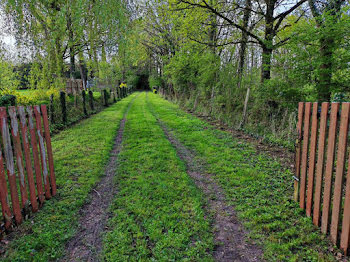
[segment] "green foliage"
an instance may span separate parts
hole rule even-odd
[[[5,95],[1,97],[0,98],[0,105],[1,107],[6,106],[15,106],[16,104],[16,96],[12,95]]]
[[[13,67],[9,62],[2,60],[1,55],[0,57],[0,95],[9,94],[13,93],[18,87],[19,85],[19,81],[17,77],[16,73],[13,72]]]
[[[150,88],[158,87],[162,87],[163,85],[163,80],[160,76],[156,75],[152,74],[154,75],[150,75],[148,79]]]

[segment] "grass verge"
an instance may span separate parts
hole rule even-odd
[[[260,242],[264,248],[264,256],[267,261],[335,261],[334,257],[328,250],[330,243],[312,223],[311,219],[306,217],[304,213],[292,199],[292,176],[291,171],[283,169],[281,165],[267,156],[258,154],[252,146],[235,139],[228,133],[213,128],[206,123],[184,112],[177,106],[168,102],[153,94],[149,94],[149,104],[154,108],[155,112],[181,142],[194,152],[201,161],[206,164],[207,173],[215,174],[214,177],[224,190],[228,201],[235,206],[240,218],[251,232],[250,236]]]
[[[121,120],[128,104],[135,95],[134,94],[125,99],[84,121],[54,136],[52,142],[58,190],[58,195],[54,198],[45,202],[44,207],[32,218],[28,220],[18,228],[18,232],[14,233],[10,235],[13,239],[6,248],[6,253],[0,258],[5,261],[50,261],[55,260],[63,255],[66,241],[73,236],[77,229],[80,209],[88,199],[89,193],[99,180],[104,173],[104,169],[109,157],[109,153],[112,147]]]
[[[145,102],[146,93],[142,93],[135,101],[128,114],[123,141],[123,148],[118,158],[119,164],[117,171],[116,181],[118,185],[119,192],[110,208],[112,215],[108,223],[108,231],[104,238],[104,261],[211,261],[210,252],[213,248],[213,241],[209,219],[205,217],[201,192],[195,186],[193,182],[186,173],[184,164],[177,156],[175,150],[167,139],[155,119],[147,108]]]

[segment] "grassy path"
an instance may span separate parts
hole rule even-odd
[[[119,191],[110,209],[113,214],[108,224],[108,231],[104,239],[104,260],[109,261],[212,261],[211,254],[213,248],[212,237],[209,220],[205,215],[202,207],[204,203],[200,192],[186,173],[184,164],[177,156],[175,150],[165,136],[156,119],[146,107],[145,92],[135,102],[128,115],[125,130],[123,148],[120,154],[116,179]]]
[[[52,143],[53,147],[58,188],[58,196],[46,202],[43,209],[32,218],[19,227],[18,231],[9,235],[9,244],[0,247],[5,251],[0,258],[4,261],[56,261],[60,259],[71,261],[198,261],[259,261],[262,255],[266,261],[333,261],[334,257],[329,250],[329,242],[324,238],[292,200],[292,174],[271,158],[257,152],[253,146],[232,138],[230,134],[217,130],[206,123],[182,111],[176,106],[151,93],[134,94],[100,113],[54,136]],[[106,200],[99,200],[102,195]]]
[[[232,138],[230,134],[213,128],[206,123],[180,110],[177,106],[162,99],[158,95],[149,94],[149,102],[156,115],[173,135],[195,155],[198,161],[205,164],[205,171],[213,177],[215,181],[224,191],[227,201],[233,205],[240,218],[251,232],[250,236],[264,246],[264,256],[267,261],[333,261],[334,257],[329,250],[329,242],[303,213],[292,199],[292,175],[290,171],[282,168],[279,163],[264,155],[257,153],[254,147]]]
[[[120,123],[117,135],[114,142],[113,148],[110,155],[111,155],[105,170],[105,174],[90,194],[91,201],[82,208],[79,223],[79,228],[74,237],[70,239],[66,246],[66,251],[62,261],[98,261],[102,246],[102,235],[104,231],[108,215],[107,210],[113,198],[117,193],[117,189],[113,181],[117,166],[118,156],[121,150],[124,131],[125,127],[126,117],[133,103],[137,96],[135,96],[129,103],[128,107],[124,112],[123,118]]]

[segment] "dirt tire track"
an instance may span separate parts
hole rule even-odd
[[[87,261],[91,262],[95,261],[99,261],[99,255],[102,249],[102,232],[104,232],[107,220],[109,216],[108,209],[117,192],[117,189],[113,180],[116,173],[118,156],[122,147],[123,136],[127,115],[134,101],[139,96],[137,95],[130,101],[121,121],[119,129],[112,150],[110,154],[110,158],[105,170],[105,174],[96,187],[92,191],[89,196],[90,202],[81,208],[79,224],[79,229],[75,235],[66,245],[66,255],[60,260],[65,262],[72,261]]]
[[[202,164],[196,159],[194,154],[181,143],[169,130],[167,126],[158,118],[149,102],[147,101],[150,111],[154,116],[163,130],[166,137],[174,147],[180,159],[185,163],[188,175],[193,179],[196,185],[205,194],[207,201],[207,205],[205,208],[209,214],[213,215],[214,240],[216,245],[213,256],[216,261],[224,261],[231,262],[235,261],[244,262],[253,262],[262,261],[263,252],[260,246],[246,242],[248,232],[244,230],[242,225],[237,218],[236,213],[233,207],[227,203],[225,196],[222,189],[214,180],[213,175],[205,173],[203,170]]]

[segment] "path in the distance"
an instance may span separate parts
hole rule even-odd
[[[157,120],[166,137],[176,150],[178,157],[185,163],[187,173],[193,180],[196,185],[204,194],[207,200],[208,205],[205,208],[207,212],[213,216],[214,239],[216,246],[213,255],[214,261],[241,262],[255,262],[260,261],[263,254],[261,247],[251,243],[246,243],[247,233],[237,218],[236,213],[232,205],[228,204],[222,189],[215,181],[212,174],[208,174],[204,171],[203,164],[196,160],[195,155],[185,146],[181,143],[161,120],[154,111],[153,106],[146,96],[148,108]]]
[[[117,159],[121,149],[126,118],[129,111],[133,103],[137,96],[130,101],[128,106],[121,121],[108,164],[105,170],[105,176],[100,181],[93,191],[91,192],[89,198],[92,200],[82,208],[80,213],[81,217],[79,221],[79,228],[76,234],[66,245],[66,254],[61,261],[99,261],[99,254],[102,249],[102,237],[108,217],[108,208],[117,192],[117,189],[113,181],[116,172],[117,164]]]

